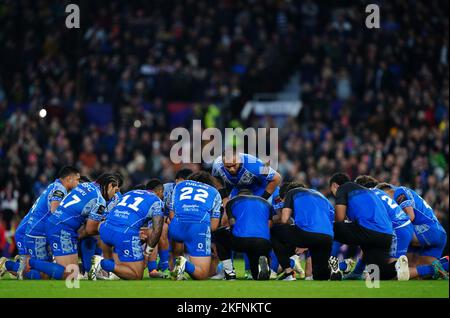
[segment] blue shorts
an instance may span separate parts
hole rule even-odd
[[[207,257],[211,255],[211,233],[209,224],[203,223],[195,223],[179,222],[175,217],[169,225],[169,233],[171,240],[177,242],[184,243],[187,251],[190,256],[197,257]]]
[[[401,255],[406,255],[408,251],[408,248],[413,238],[414,232],[414,228],[411,222],[407,225],[394,229],[391,246],[390,257],[398,259]]]
[[[18,253],[18,255],[27,255],[29,254],[26,247],[26,237],[24,233],[15,231],[15,240]]]
[[[28,252],[20,255],[23,255],[28,254],[33,259],[45,261],[50,261],[52,258],[52,254],[49,249],[47,243],[46,237],[36,236],[31,236],[25,235],[25,246],[27,251]]]
[[[412,248],[408,251],[417,253],[421,256],[428,256],[436,258],[440,258],[446,245],[447,239],[447,235],[444,229],[439,225],[430,226],[426,225],[422,225],[418,226],[414,226],[415,234],[420,244],[420,248]]]
[[[71,229],[65,227],[52,225],[52,226],[47,227],[47,239],[52,251],[54,256],[64,256],[69,255],[78,254],[78,234]]]
[[[107,227],[102,224],[99,229],[100,235],[100,239],[106,244],[114,247],[114,251],[118,256],[119,260],[122,262],[136,262],[143,261],[144,259],[143,251],[139,235],[125,234]]]

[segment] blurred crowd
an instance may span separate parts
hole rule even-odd
[[[448,232],[449,201],[448,136],[449,88],[448,77],[448,3],[441,1],[378,1],[381,9],[381,29],[365,28],[365,1],[350,1],[227,0],[139,1],[112,0],[107,2],[79,1],[81,12],[81,28],[69,30],[64,27],[66,1],[34,0],[5,0],[0,3],[0,62],[0,253],[8,247],[8,240],[17,224],[62,165],[75,163],[85,175],[94,177],[104,170],[120,171],[126,178],[125,188],[154,176],[169,182],[179,167],[170,161],[169,123],[172,115],[167,106],[167,102],[180,101],[193,103],[193,114],[186,122],[200,118],[208,126],[270,127],[275,125],[272,118],[251,116],[246,122],[238,120],[242,106],[257,92],[278,92],[295,72],[299,72],[303,107],[298,118],[286,118],[286,123],[279,130],[279,171],[285,179],[302,181],[328,195],[327,180],[334,171],[344,171],[355,177],[359,174],[371,174],[380,180],[412,187],[429,202]],[[111,103],[113,111],[112,122],[102,127],[91,124],[85,109],[86,102]],[[39,113],[44,106],[47,114]]]

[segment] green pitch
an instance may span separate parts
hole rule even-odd
[[[374,298],[378,297],[387,298],[417,298],[430,297],[449,298],[449,282],[440,280],[436,281],[410,281],[406,282],[388,281],[380,281],[380,288],[367,288],[364,281],[321,282],[317,281],[298,281],[294,282],[282,281],[251,281],[243,280],[243,262],[236,262],[237,271],[240,275],[238,281],[174,281],[157,279],[138,281],[80,281],[80,288],[67,289],[64,281],[20,281],[9,279],[0,280],[0,298],[23,297],[60,297],[64,298],[83,297],[122,297],[179,298],[211,297],[222,298],[245,298],[310,297],[314,298],[319,297],[346,298],[357,297]]]

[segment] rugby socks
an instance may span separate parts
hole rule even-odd
[[[272,271],[276,272],[278,271],[279,263],[277,258],[273,250],[272,249],[269,256],[270,258],[270,267]],[[291,261],[291,266],[292,264],[292,259]]]
[[[195,271],[195,265],[188,261],[186,261],[185,266],[185,272],[186,272],[190,275],[192,275]]]
[[[223,265],[223,269],[228,271],[232,271],[233,269],[233,263],[231,259],[227,259],[227,260],[222,261]]]
[[[29,262],[30,267],[40,272],[42,272],[46,274],[50,277],[58,280],[63,279],[65,270],[64,266],[55,263],[51,263],[49,262],[30,259]]]
[[[152,271],[157,269],[157,261],[148,261],[148,271],[149,273],[152,272]]]
[[[339,252],[340,254],[340,249],[342,245],[342,244],[336,241],[333,241],[332,249],[331,254],[331,256],[338,257]]]
[[[17,272],[19,269],[20,263],[18,262],[10,261],[6,261],[5,264],[5,268],[6,266],[7,271],[12,272]]]
[[[165,249],[167,250],[160,250],[158,251],[159,255],[159,259],[158,268],[162,271],[169,269],[169,249]]]
[[[87,237],[82,240],[81,241],[80,245],[81,249],[81,253],[82,267],[84,273],[88,272],[91,268],[91,260],[94,255],[95,255],[97,244],[96,245],[97,241],[96,238],[92,237]]]
[[[40,280],[41,278],[40,272],[36,270],[32,270],[34,269],[31,270],[27,273],[25,275],[26,279],[33,280]]]
[[[429,265],[421,265],[423,266],[418,266],[416,267],[418,275],[421,277],[429,277],[434,275],[434,270],[433,266]]]
[[[100,265],[102,269],[108,272],[113,272],[115,268],[115,264],[113,260],[107,259],[103,259],[100,261]]]
[[[352,272],[353,274],[362,275],[364,271],[365,267],[366,266],[362,260],[363,259],[358,259],[358,261],[356,265],[355,266],[355,267]]]
[[[449,261],[447,257],[444,257],[440,259],[439,260],[443,267],[448,273],[449,269]]]
[[[245,265],[245,270],[247,270],[245,271],[250,270],[250,265],[249,260],[247,256],[247,254],[243,254],[244,261]]]
[[[216,273],[219,273],[223,271],[224,269],[223,262],[219,262],[221,263],[218,263],[216,270]]]

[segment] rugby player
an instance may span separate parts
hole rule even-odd
[[[387,193],[390,197],[396,201],[409,217],[414,227],[414,236],[411,244],[412,248],[409,252],[409,258],[412,258],[411,252],[418,252],[418,261],[411,264],[417,267],[419,276],[424,277],[429,276],[430,269],[422,271],[422,265],[433,265],[434,271],[444,278],[448,277],[448,262],[446,258],[441,258],[446,244],[447,236],[445,231],[437,219],[433,210],[425,200],[414,191],[405,187],[395,187],[387,183],[380,183],[377,188]],[[434,274],[434,279],[438,276]]]
[[[169,237],[175,243],[173,253],[177,256],[174,268],[172,272],[172,279],[183,280],[185,272],[195,279],[207,279],[210,271],[211,255],[211,231],[215,231],[218,227],[219,223],[221,202],[221,197],[215,186],[214,180],[210,174],[201,170],[190,175],[188,179],[177,184],[174,189],[170,206],[170,212],[173,217],[169,225]],[[189,262],[182,254],[183,248],[180,249],[177,245],[183,242],[189,257]]]
[[[294,270],[291,265],[289,257],[295,253],[296,247],[307,248],[311,256],[313,276],[315,280],[341,280],[339,272],[335,273],[330,271],[328,262],[330,257],[331,249],[333,242],[333,232],[334,210],[330,202],[319,192],[314,190],[308,189],[303,185],[299,183],[299,187],[289,190],[286,196],[285,202],[281,217],[281,224],[272,228],[271,235],[271,239],[274,250],[284,271],[279,277],[280,280],[294,280]],[[294,224],[289,224],[292,216],[294,220]]]
[[[157,244],[160,238],[164,222],[163,209],[163,203],[157,193],[158,192],[162,193],[163,185],[159,179],[152,179],[146,185],[144,190],[133,190],[125,193],[121,201],[111,210],[106,219],[100,226],[99,232],[101,240],[106,244],[114,248],[113,259],[100,259],[94,256],[90,276],[94,280],[97,273],[101,270],[108,272],[112,272],[122,279],[135,280],[142,280],[145,267],[144,258],[144,252],[141,245],[141,237],[146,241],[145,255],[149,256],[154,248]],[[152,220],[152,228],[143,230],[142,227],[147,224],[149,220]]]
[[[349,176],[343,173],[335,173],[330,179],[329,184],[330,190],[336,199],[335,204],[335,219],[334,228],[335,240],[345,244],[356,245],[361,247],[363,254],[362,261],[366,264],[374,264],[378,266],[381,280],[387,280],[396,278],[399,280],[409,280],[409,275],[408,260],[405,255],[401,255],[396,262],[389,262],[390,258],[390,250],[392,242],[393,230],[392,222],[389,217],[385,207],[380,199],[373,191],[353,182],[351,182]],[[334,262],[329,262],[333,272],[339,271],[338,265]]]
[[[6,261],[5,266],[7,270],[14,273],[17,272],[17,279],[23,279],[23,272],[20,268],[20,263],[24,264],[28,258],[38,260],[49,261],[52,257],[48,252],[48,245],[45,233],[45,228],[47,220],[58,207],[60,203],[69,192],[78,185],[80,178],[79,170],[71,166],[65,166],[58,172],[58,178],[46,188],[34,203],[30,210],[21,222],[15,233],[15,239],[18,251],[19,258],[19,262]],[[26,273],[28,279],[41,279],[40,273],[35,271],[30,271]]]
[[[393,237],[390,252],[390,262],[395,261],[401,256],[407,254],[408,247],[413,237],[414,230],[411,222],[409,218],[402,210],[395,201],[384,192],[375,188],[380,183],[375,178],[365,175],[360,175],[355,180],[354,182],[372,190],[382,202],[385,207],[393,227]],[[361,279],[365,266],[361,259],[359,260],[352,273],[348,274],[343,278],[347,279]]]
[[[114,175],[105,173],[101,175],[95,182],[87,183],[81,183],[70,192],[61,202],[61,203],[52,215],[47,219],[45,229],[46,239],[51,248],[56,263],[52,263],[46,260],[40,260],[32,258],[25,262],[21,262],[18,274],[22,272],[26,273],[31,269],[42,272],[55,279],[64,279],[70,274],[65,269],[70,265],[78,266],[78,240],[88,235],[94,235],[98,234],[98,227],[106,206],[106,201],[110,200],[118,190],[118,181]]]
[[[270,269],[268,263],[268,257],[272,248],[270,242],[270,224],[274,211],[272,205],[265,200],[258,196],[254,196],[249,189],[240,189],[239,195],[230,200],[226,206],[226,212],[230,223],[231,229],[222,229],[215,234],[215,242],[219,258],[223,263],[223,267],[226,280],[236,280],[236,274],[231,259],[232,251],[243,252],[248,256],[253,280],[268,280],[270,277]]]

